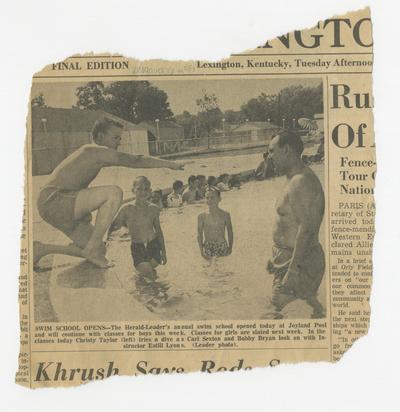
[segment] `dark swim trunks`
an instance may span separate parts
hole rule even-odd
[[[60,189],[58,186],[46,186],[41,189],[38,199],[37,204],[38,211],[43,220],[64,233],[68,236],[72,233],[78,224],[84,221],[90,222],[91,218],[91,213],[79,220],[75,220],[75,203],[78,191]]]
[[[137,243],[131,242],[131,252],[133,260],[134,266],[137,267],[141,263],[146,262],[150,262],[152,258],[159,264],[161,264],[161,246],[158,238],[154,238],[154,239],[150,241],[146,244],[142,243]]]

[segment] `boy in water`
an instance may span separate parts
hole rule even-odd
[[[158,188],[154,190],[153,190],[150,197],[150,202],[155,205],[158,206],[161,211],[164,207],[162,200],[162,190]]]
[[[236,175],[231,175],[230,178],[229,183],[229,187],[232,189],[240,189],[241,187],[241,179],[239,174],[234,174]]]
[[[183,202],[185,202],[189,204],[193,203],[197,200],[198,196],[198,182],[196,176],[192,175],[188,178],[188,186],[184,191],[182,196]]]
[[[218,182],[217,178],[214,176],[209,176],[207,180],[207,185],[206,190],[216,186]]]
[[[119,229],[123,226],[127,226],[131,237],[131,252],[134,266],[139,273],[141,275],[148,279],[155,279],[157,274],[155,268],[160,264],[166,265],[167,259],[164,238],[159,219],[160,208],[148,201],[151,195],[151,182],[144,176],[139,176],[134,180],[132,191],[135,196],[135,200],[133,204],[126,205],[120,210],[109,230],[109,235],[114,231]]]
[[[229,183],[230,177],[230,175],[225,173],[221,175],[220,176],[218,179],[217,188],[221,191],[229,191],[230,189]]]
[[[207,181],[205,176],[203,175],[197,175],[198,187],[198,199],[196,200],[200,200],[205,198],[205,194],[207,186]]]
[[[201,213],[198,217],[198,242],[201,254],[204,258],[208,260],[212,257],[219,256],[226,256],[232,254],[233,238],[233,232],[230,214],[227,212],[219,208],[219,203],[221,200],[221,194],[216,188],[208,188],[205,194],[206,202],[209,208],[208,212]],[[228,239],[228,243],[225,238],[225,230],[227,231]]]
[[[179,180],[176,180],[173,184],[173,192],[172,192],[168,195],[167,200],[168,207],[181,207],[183,203],[182,197],[183,187],[183,182]]]

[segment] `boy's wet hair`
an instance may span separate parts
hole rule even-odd
[[[92,140],[96,143],[98,143],[100,133],[104,133],[112,126],[114,126],[120,128],[124,128],[124,125],[120,122],[119,122],[107,117],[104,117],[104,118],[96,120],[92,128],[91,132]]]
[[[197,179],[198,178],[194,175],[190,175],[192,176],[189,176],[188,180],[188,184],[190,184],[196,181]]]
[[[201,181],[201,180],[205,181],[206,179],[205,175],[198,175],[196,176],[197,180]]]
[[[217,178],[214,176],[209,176],[207,180],[208,187],[209,186],[214,186],[217,182]]]
[[[223,174],[221,174],[218,179],[219,182],[220,180],[220,182],[227,177],[229,177],[229,174],[225,173]]]
[[[135,188],[140,182],[144,182],[150,187],[151,187],[151,183],[149,179],[145,176],[139,176],[135,178],[133,182],[133,188]]]
[[[172,186],[174,190],[177,190],[182,188],[183,186],[183,182],[180,180],[176,180],[175,182],[174,180],[173,186]]]
[[[214,186],[210,186],[207,188],[205,193],[209,192],[213,192],[217,194],[217,195],[221,200],[221,194],[220,190],[219,190],[215,187]]]
[[[286,144],[291,148],[299,155],[303,152],[304,148],[303,142],[298,134],[288,130],[284,130],[280,132],[275,136],[273,137],[278,137],[278,147],[282,147]]]
[[[241,177],[237,174],[230,176],[229,185],[231,187],[240,187],[241,183],[240,178]]]

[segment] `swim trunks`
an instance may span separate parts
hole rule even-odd
[[[91,213],[78,220],[75,220],[75,205],[76,197],[79,191],[65,190],[58,187],[49,185],[42,188],[39,195],[37,203],[38,212],[42,219],[68,236],[72,233],[78,224],[83,221],[87,221],[90,222],[91,218]]]
[[[269,261],[267,267],[268,272],[274,275],[273,286],[273,301],[276,294],[289,294],[297,298],[304,299],[315,296],[317,293],[325,271],[325,257],[321,245],[317,244],[309,249],[303,260],[294,285],[290,290],[282,289],[283,280],[288,270],[293,254],[293,249],[273,246],[272,253],[272,257]]]
[[[210,257],[223,256],[227,256],[229,251],[229,248],[227,243],[226,240],[222,240],[224,241],[212,242],[208,242],[207,240],[204,244],[204,251],[205,255]]]
[[[182,195],[178,194],[176,194],[173,192],[167,196],[167,203],[168,207],[179,207],[183,205]]]
[[[134,266],[137,267],[141,263],[146,262],[150,262],[152,258],[159,264],[161,264],[161,246],[158,238],[154,238],[154,239],[146,243],[139,243],[131,242],[131,252],[133,260]]]

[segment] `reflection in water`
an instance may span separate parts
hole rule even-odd
[[[161,307],[169,298],[168,293],[169,286],[167,282],[161,282],[157,280],[153,279],[149,279],[143,276],[138,275],[135,280],[135,284],[136,288],[132,293],[132,295],[145,305],[148,310],[153,311],[157,308]]]
[[[94,267],[94,265],[87,261],[83,261],[78,264],[60,272],[57,277],[57,282],[58,286],[66,288],[72,288],[76,289],[81,288],[105,288],[107,284],[105,274],[107,273],[107,269],[103,269]]]

